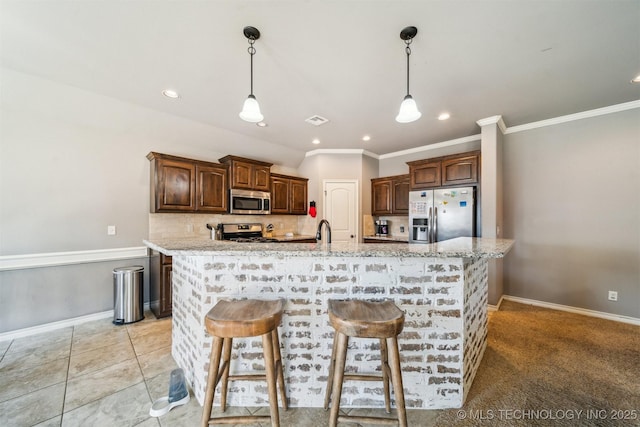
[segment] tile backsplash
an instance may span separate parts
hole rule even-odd
[[[271,215],[267,216],[257,215],[188,214],[184,213],[151,213],[149,217],[149,239],[191,238],[196,237],[210,238],[210,230],[206,228],[206,224],[216,225],[222,223],[260,223],[264,225],[273,224],[275,236],[282,236],[287,233],[302,234],[312,234],[316,232],[303,232],[308,228],[313,230],[314,225],[306,225],[306,216],[282,215]]]
[[[397,237],[408,237],[409,233],[409,226],[408,228],[409,221],[408,216],[378,216],[364,215],[363,230],[364,236],[370,236],[375,234],[374,220],[388,220],[389,230],[389,235]]]

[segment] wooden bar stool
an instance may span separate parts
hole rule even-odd
[[[330,417],[330,427],[336,427],[338,422],[354,422],[374,424],[407,426],[406,413],[397,338],[404,326],[404,314],[392,301],[372,302],[357,300],[329,300],[328,305],[329,320],[335,332],[324,407],[328,408],[330,398],[332,402]],[[397,419],[374,417],[339,415],[339,408],[343,384],[343,380],[376,381],[382,380],[384,388],[386,413],[391,413],[389,382],[391,376],[396,403],[397,413]],[[360,338],[378,338],[380,342],[381,362],[382,375],[344,374],[349,337]]]
[[[277,328],[282,318],[285,301],[281,299],[269,301],[265,300],[248,299],[231,301],[221,300],[206,314],[205,325],[208,333],[213,336],[213,340],[201,426],[203,427],[213,424],[245,424],[268,421],[270,420],[273,427],[279,427],[279,419],[276,378],[280,389],[283,409],[287,410],[287,402]],[[228,380],[266,380],[268,387],[270,416],[232,416],[211,418],[215,388],[221,380],[221,407],[224,413],[226,406]],[[255,337],[261,335],[265,368],[266,372],[260,373],[230,375],[230,362],[233,338]],[[223,364],[220,368],[221,358]]]

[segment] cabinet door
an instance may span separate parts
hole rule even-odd
[[[373,181],[372,179],[372,215],[383,215],[392,213],[392,180],[379,180]]]
[[[195,165],[191,163],[165,159],[158,159],[156,164],[155,189],[156,193],[155,198],[155,211],[160,212],[183,211],[193,211],[195,208]]]
[[[392,210],[394,214],[408,214],[409,210],[409,202],[410,180],[408,176],[403,179],[392,180],[393,188]]]
[[[232,180],[233,178],[232,186],[233,188],[248,189],[252,189],[252,178],[253,176],[252,165],[248,163],[234,161],[232,164]]]
[[[307,180],[290,179],[290,211],[292,214],[303,215],[307,215]]]
[[[252,189],[256,190],[265,191],[270,191],[270,169],[271,168],[257,165],[252,165],[252,176],[253,180],[252,185]]]
[[[166,264],[161,266],[160,308],[159,308],[160,316],[168,316],[172,314],[172,264]]]
[[[411,181],[410,185],[412,190],[436,187],[441,186],[441,161],[436,162],[428,162],[410,167],[410,177]]]
[[[196,165],[197,186],[197,191],[196,210],[203,212],[212,212],[225,213],[227,209],[227,169],[223,166],[214,166]]]
[[[443,180],[442,185],[451,185],[477,183],[478,179],[478,156],[474,155],[472,156],[468,156],[445,160],[442,161]]]
[[[271,191],[271,212],[274,214],[281,213],[285,214],[289,213],[289,191],[290,183],[289,179],[277,177],[273,176],[271,180],[272,180]]]

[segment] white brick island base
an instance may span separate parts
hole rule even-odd
[[[212,339],[205,331],[204,317],[219,298],[286,298],[285,314],[279,330],[287,392],[292,407],[322,407],[332,346],[333,330],[328,323],[327,299],[334,298],[391,299],[406,313],[405,326],[399,340],[406,404],[407,408],[456,408],[462,406],[485,350],[487,330],[487,258],[368,256],[301,255],[282,252],[257,251],[239,256],[228,251],[203,255],[181,255],[176,250],[173,254],[173,313],[172,354],[178,365],[183,368],[198,401],[203,402]],[[382,383],[349,381],[344,384],[341,407],[384,407]],[[378,340],[357,339],[350,342],[346,370],[363,372],[380,371]],[[244,371],[263,368],[260,338],[234,340],[231,371]],[[267,387],[263,382],[237,382],[230,385],[229,404],[235,406],[268,406]]]

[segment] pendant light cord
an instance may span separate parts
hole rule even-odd
[[[250,55],[250,95],[253,95],[253,55],[254,55],[256,51],[253,45],[256,41],[253,39],[248,39],[249,45],[248,52]]]
[[[405,50],[407,55],[407,96],[410,95],[409,85],[409,81],[410,75],[409,76],[410,67],[410,63],[409,59],[411,52],[410,46],[409,46],[412,41],[412,39],[407,39],[409,40],[405,40],[406,46]]]

